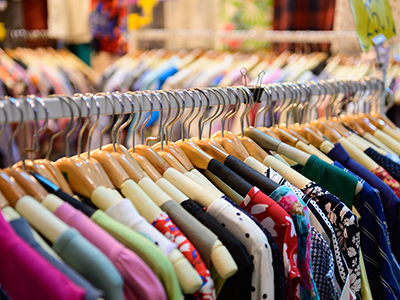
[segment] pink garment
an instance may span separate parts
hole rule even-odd
[[[85,215],[81,212],[72,207],[69,203],[65,203],[56,210],[54,214],[68,225],[76,229],[89,241],[107,256],[115,266],[120,273],[124,281],[124,300],[136,300],[155,299],[166,300],[167,298],[163,286],[157,277],[153,272],[142,260],[139,256],[122,245]]]
[[[16,235],[16,234],[0,213],[0,280],[1,288],[14,300],[24,300],[28,299],[33,300],[53,299],[64,300],[80,300],[85,298],[85,291],[81,288],[77,286],[68,278],[32,249],[26,242]]]

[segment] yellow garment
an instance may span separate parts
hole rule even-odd
[[[368,280],[364,262],[361,249],[360,250],[360,259],[361,279],[361,295],[363,300],[373,300],[370,287]]]

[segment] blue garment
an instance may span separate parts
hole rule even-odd
[[[387,232],[386,220],[381,201],[379,191],[373,188],[363,180],[337,162],[334,162],[334,165],[358,177],[363,184],[363,188],[360,193],[355,196],[354,204],[361,216],[361,246],[369,283],[373,299],[400,299],[400,288],[399,284],[400,276],[400,269],[398,264],[391,251],[389,238]]]
[[[167,79],[172,76],[178,72],[178,70],[175,66],[175,65],[167,69],[161,74],[160,75],[158,79],[157,89],[160,90],[162,89],[162,86]]]
[[[389,186],[388,186],[379,178],[359,163],[350,158],[349,154],[346,151],[338,142],[333,149],[327,154],[331,159],[337,161],[345,167],[359,176],[373,187],[379,190],[384,211],[386,217],[393,254],[395,255],[397,261],[400,261],[400,200]]]
[[[220,75],[219,75],[211,81],[210,85],[211,87],[215,87],[218,86],[218,85],[225,76],[222,74]]]
[[[396,163],[400,164],[400,157],[396,155],[390,153],[386,153],[385,156],[386,157],[390,159]]]
[[[395,180],[400,181],[400,164],[396,163],[390,159],[371,148],[368,148],[365,152],[368,156],[385,169]]]

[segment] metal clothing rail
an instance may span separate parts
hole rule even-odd
[[[199,37],[206,38],[213,38],[241,40],[253,40],[269,42],[305,43],[328,43],[337,41],[339,39],[350,39],[352,40],[357,39],[357,35],[355,31],[279,31],[269,30],[265,31],[245,30],[235,30],[231,31],[219,30],[195,29],[142,29],[138,30],[131,30],[129,34],[131,38],[138,38],[142,40],[162,40],[168,38],[176,38],[174,37],[187,38]]]
[[[42,99],[48,112],[48,119],[69,118],[70,116],[69,107],[56,96]],[[201,106],[206,106],[206,97],[200,92],[195,94],[193,90],[184,91],[182,90],[174,90],[171,92],[180,93],[184,100],[186,108],[191,108],[194,97],[196,107],[200,106],[199,95],[201,98]],[[9,123],[14,122],[19,122],[21,118],[19,111],[13,103],[9,99],[0,100],[0,105],[4,109]],[[116,114],[121,112],[121,107],[118,101],[113,100],[114,104],[112,108],[110,103],[105,96],[99,95],[96,98],[99,104],[101,115],[111,115],[113,108]],[[337,92],[327,89],[322,92],[317,82],[305,82],[302,86],[308,89],[302,88],[302,96],[318,96],[326,93],[329,94]],[[23,121],[33,121],[35,117],[33,110],[30,106],[26,98],[19,98],[14,100],[22,111]],[[134,112],[139,112],[139,107],[137,104],[137,99],[140,101],[143,113],[150,111],[150,103],[147,97],[138,92],[136,97],[131,97],[134,103]],[[154,91],[162,101],[163,109],[168,109],[167,100],[170,105],[171,109],[177,108],[175,99],[168,93],[161,93]],[[248,87],[255,97],[257,102],[267,101],[267,92],[261,87]],[[72,97],[80,108],[83,117],[87,115],[86,102],[80,97]],[[282,89],[278,89],[279,96],[276,92],[272,92],[270,100],[275,100],[282,99],[289,96],[289,89],[286,89],[285,95]],[[209,106],[216,106],[220,102],[213,92],[202,89],[209,97]],[[119,94],[124,103],[124,113],[131,113],[131,104],[126,98]],[[42,120],[46,119],[46,114],[40,105],[36,104],[38,119]],[[90,113],[91,117],[97,115],[97,109],[94,101],[90,101],[91,97],[85,97],[89,101],[91,106]],[[150,92],[145,92],[153,100],[153,112],[160,109],[158,101]],[[247,96],[243,93],[239,91],[237,94],[241,103],[247,102]],[[338,93],[344,93],[348,92],[344,85],[338,85]],[[235,97],[232,91],[227,88],[221,88],[231,97]],[[373,78],[365,78],[364,82],[378,82],[378,80]],[[79,116],[75,105],[71,105],[75,117]],[[217,95],[223,96],[227,104],[229,102],[225,93],[221,93]],[[0,123],[4,123],[4,114],[0,112]],[[290,83],[284,83],[283,87],[290,85]],[[177,98],[181,106],[181,98],[177,97]]]

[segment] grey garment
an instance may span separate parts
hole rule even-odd
[[[89,242],[76,230],[72,228],[68,228],[54,243],[53,248],[66,263],[90,282],[96,287],[104,291],[104,299],[115,300],[123,300],[123,280],[120,274],[107,257],[98,249]]]
[[[168,214],[172,220],[189,240],[193,244],[200,254],[208,269],[210,269],[211,265],[211,254],[214,243],[218,240],[218,237],[210,230],[202,224],[195,218],[177,203],[171,200],[164,203],[160,208],[168,213]]]
[[[95,300],[103,296],[103,292],[95,288],[85,279],[68,266],[54,258],[53,256],[49,254],[36,242],[28,224],[26,220],[22,218],[10,221],[10,224],[13,228],[16,233],[23,239],[38,253],[55,267],[59,270],[69,278],[76,284],[81,287],[85,290],[85,300]]]

